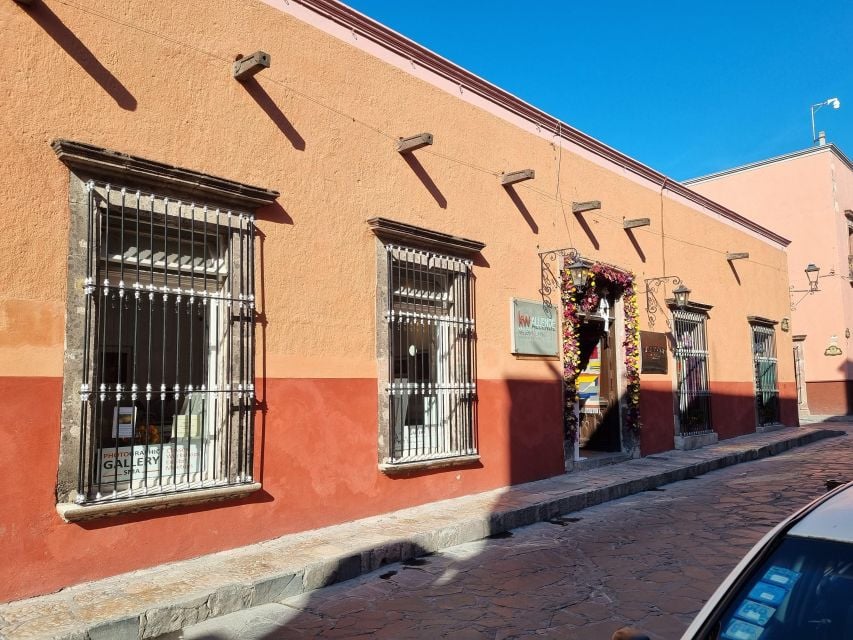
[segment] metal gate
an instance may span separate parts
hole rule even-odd
[[[752,324],[752,339],[754,364],[755,390],[758,426],[763,426],[779,422],[779,412],[775,328],[771,326]]]
[[[705,324],[707,317],[704,313],[680,310],[674,310],[673,314],[677,392],[679,432],[683,435],[694,435],[712,431],[706,329]]]

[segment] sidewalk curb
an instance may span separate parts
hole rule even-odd
[[[798,428],[798,434],[787,438],[787,429],[763,436],[771,442],[752,447],[740,437],[693,451],[668,452],[601,468],[409,509],[302,534],[296,534],[244,548],[120,576],[73,587],[53,594],[0,605],[0,640],[49,638],[57,640],[136,640],[144,638],[179,638],[179,629],[221,615],[277,601],[362,575],[390,563],[402,561],[535,523],[744,462],[762,459],[830,437],[845,435],[845,430]],[[163,576],[179,567],[187,577],[169,587],[162,585],[159,601],[135,608],[115,594],[135,581],[157,584],[158,570]],[[478,497],[496,498],[489,513],[465,517]],[[404,539],[387,533],[396,525],[411,529]],[[244,575],[227,567],[226,558],[235,566],[244,561]],[[581,488],[568,486],[573,478],[590,479]],[[424,528],[422,510],[431,507],[434,512]],[[101,619],[91,611],[79,610],[87,605],[101,612]],[[120,609],[110,615],[110,604]],[[108,602],[108,594],[120,602]]]

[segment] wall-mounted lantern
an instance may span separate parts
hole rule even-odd
[[[677,288],[673,290],[673,294],[676,302],[676,306],[680,309],[684,309],[688,303],[691,290],[682,283]]]
[[[397,144],[396,150],[402,154],[410,153],[426,146],[432,145],[434,138],[432,133],[422,133],[420,134],[400,139]]]
[[[808,289],[794,289],[793,284],[789,289],[789,294],[800,293],[804,294],[800,299],[795,302],[792,299],[790,307],[792,311],[796,309],[798,304],[803,301],[806,297],[815,293],[820,292],[819,285],[819,279],[823,277],[828,277],[834,275],[834,271],[832,271],[826,276],[820,276],[820,268],[813,263],[809,263],[804,271],[807,277],[808,285]]]
[[[579,288],[585,286],[587,278],[588,266],[581,261],[578,255],[573,262],[568,267],[572,283],[574,287]]]
[[[819,274],[820,268],[811,262],[805,269],[805,272],[808,280],[810,292],[815,292],[819,291],[818,287],[819,283]]]

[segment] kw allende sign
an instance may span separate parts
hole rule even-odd
[[[512,353],[519,355],[535,355],[556,357],[558,353],[558,328],[557,311],[553,308],[546,308],[541,301],[531,301],[512,298],[511,303],[511,327]]]

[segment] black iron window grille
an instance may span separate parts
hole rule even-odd
[[[80,402],[80,444],[76,502],[83,504],[251,483],[254,405],[254,218],[249,214],[223,210],[92,181],[86,184],[88,203],[86,277],[83,289],[84,332]]]
[[[706,324],[707,316],[703,313],[676,309],[672,311],[675,343],[675,354],[679,432],[683,435],[693,435],[712,432],[711,411],[711,396],[709,384],[708,355],[706,333]]]
[[[758,422],[759,426],[774,424],[779,422],[779,402],[775,332],[775,328],[771,326],[752,324],[752,344],[754,367],[755,393]]]
[[[386,314],[389,350],[389,383],[387,387],[389,419],[389,458],[386,463],[400,463],[472,455],[478,453],[473,415],[475,388],[473,376],[473,346],[472,261],[393,245],[387,245],[388,308]]]

